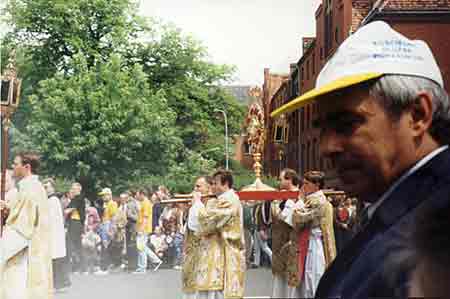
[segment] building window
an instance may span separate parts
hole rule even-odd
[[[309,129],[309,109],[310,111],[309,106],[308,104],[306,107],[305,105],[305,129]]]
[[[335,41],[337,45],[339,42],[339,31],[338,27],[336,27],[335,32]]]
[[[304,68],[302,65],[301,72],[301,80],[303,81],[305,79],[304,74]]]
[[[250,150],[250,146],[248,142],[246,140],[243,145],[244,149],[244,154],[248,154],[247,155],[251,154]]]
[[[324,58],[323,51],[323,47],[320,47],[320,59],[323,60]]]
[[[308,140],[307,144],[306,153],[306,171],[310,170],[310,143]]]
[[[305,128],[305,124],[304,126],[305,120],[305,109],[303,106],[300,110],[300,131],[302,134]]]
[[[314,76],[315,73],[315,68],[316,60],[315,53],[313,53],[312,58],[312,72]]]
[[[333,37],[333,27],[334,29],[333,22],[333,9],[332,2],[331,0],[327,0],[325,10],[325,22],[324,26],[325,44],[325,56],[329,55],[332,49]]]
[[[305,152],[305,146],[303,143],[301,146],[301,173],[307,172],[306,171],[306,166],[305,155],[306,157]]]
[[[306,63],[306,77],[307,81],[309,79],[310,67],[310,62],[309,59]]]
[[[317,170],[318,170],[319,164],[320,164],[318,160],[319,160],[318,147],[318,143],[317,139],[314,139],[313,142],[313,148],[314,154],[313,152],[314,162],[314,169]]]

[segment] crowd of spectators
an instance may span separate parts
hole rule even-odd
[[[59,205],[55,213],[61,215],[59,223],[54,223],[54,227],[60,228],[57,245],[63,253],[54,256],[54,266],[55,288],[62,291],[71,284],[70,279],[71,275],[85,274],[104,275],[111,273],[127,271],[131,273],[141,274],[149,270],[157,271],[160,267],[181,269],[183,258],[184,226],[186,214],[186,205],[169,204],[160,204],[165,200],[171,198],[168,189],[160,185],[154,193],[145,188],[123,192],[118,196],[114,196],[110,188],[104,188],[94,200],[87,198],[80,183],[74,182],[69,191],[62,193],[55,192],[55,183],[52,179],[48,179],[43,182],[50,199]]]
[[[43,182],[50,199],[60,205],[61,220],[54,227],[60,227],[58,241],[60,254],[55,256],[54,264],[55,288],[63,290],[69,286],[71,274],[84,274],[105,275],[118,272],[126,272],[140,274],[164,268],[181,269],[183,262],[183,253],[184,233],[189,205],[183,204],[166,204],[161,202],[171,198],[169,190],[161,185],[153,192],[145,188],[123,192],[118,196],[114,196],[110,188],[103,188],[94,200],[86,198],[81,184],[74,182],[68,192],[60,194],[55,191],[55,183],[51,178]],[[243,203],[247,263],[250,268],[271,267],[272,258],[271,211],[271,202],[253,204]],[[335,209],[335,232],[338,251],[351,239],[357,227],[356,200],[342,196],[329,197]]]

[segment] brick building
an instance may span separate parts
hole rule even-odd
[[[303,38],[303,55],[296,64],[297,77],[290,76],[275,94],[270,106],[268,113],[296,98],[293,94],[301,95],[313,88],[318,74],[326,62],[342,42],[362,25],[375,20],[384,20],[403,34],[410,38],[425,40],[430,46],[442,71],[446,88],[450,89],[450,56],[446,52],[450,45],[450,0],[324,0],[316,11],[316,38]],[[281,166],[293,168],[301,173],[306,171],[319,169],[326,172],[328,187],[339,187],[339,181],[336,177],[333,165],[319,156],[319,139],[318,132],[311,126],[317,112],[317,105],[311,104],[297,110],[284,116],[287,121],[288,133],[288,143],[276,142],[272,139],[267,145],[267,150],[271,155],[265,157],[265,171],[272,175],[278,175]],[[268,128],[273,136],[278,127],[276,123],[281,121],[271,119],[268,123]],[[280,158],[279,151],[284,155],[279,162],[273,158]],[[291,90],[297,88],[296,93]]]

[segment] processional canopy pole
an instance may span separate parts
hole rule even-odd
[[[1,133],[1,163],[0,167],[1,171],[1,200],[5,202],[6,188],[6,173],[8,161],[9,148],[8,141],[8,133],[11,126],[11,119],[14,112],[17,108],[19,104],[20,95],[21,79],[17,78],[17,73],[15,65],[15,51],[13,50],[10,54],[7,67],[6,67],[4,72],[1,76],[0,93],[1,109],[1,126],[2,124]],[[3,230],[3,226],[7,216],[7,211],[0,210],[0,237]]]

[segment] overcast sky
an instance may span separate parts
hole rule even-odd
[[[173,23],[184,32],[192,35],[206,46],[213,62],[235,65],[237,70],[233,84],[256,85],[262,85],[263,79],[263,69],[268,66],[272,72],[285,73],[289,72],[289,63],[297,62],[301,55],[301,37],[315,36],[315,18],[314,14],[321,0],[182,0],[141,0],[141,7],[140,11],[142,15],[160,18],[164,21]]]

